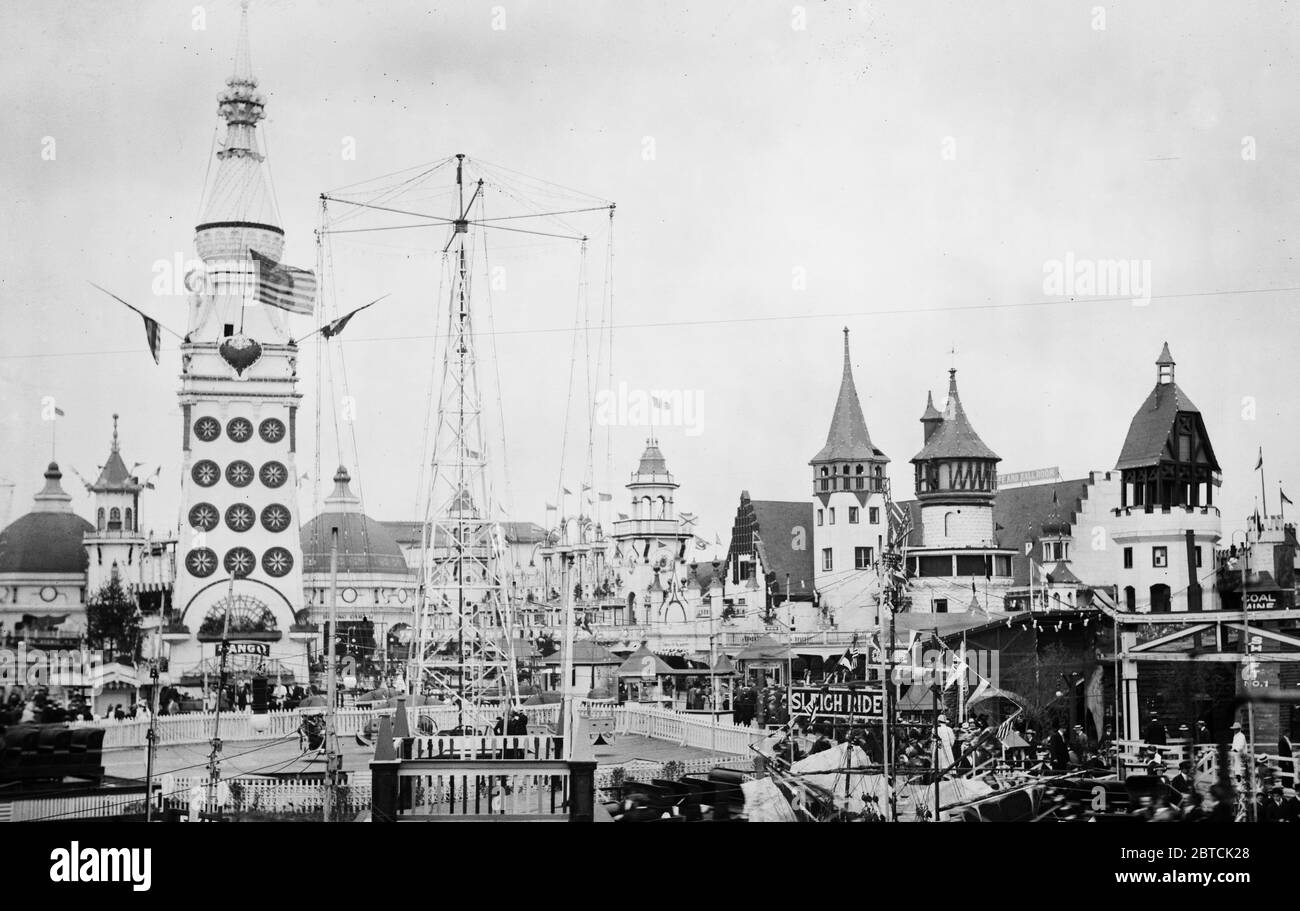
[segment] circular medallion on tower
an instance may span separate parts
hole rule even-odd
[[[260,470],[260,477],[263,484],[271,488],[278,488],[284,484],[288,476],[288,472],[285,466],[280,462],[272,460],[265,463]]]
[[[210,442],[218,438],[221,433],[221,424],[216,418],[208,416],[199,418],[195,423],[194,430],[196,435],[201,441]]]
[[[217,567],[217,556],[212,549],[204,547],[190,549],[185,559],[185,565],[190,574],[199,578],[204,578],[211,575]]]
[[[257,566],[257,559],[254,553],[246,547],[234,547],[227,552],[224,559],[224,567],[233,577],[240,578],[248,576]]]
[[[264,442],[271,443],[278,443],[284,438],[286,431],[284,423],[275,418],[269,418],[262,421],[259,426],[259,435]]]
[[[273,547],[266,551],[262,559],[262,567],[267,574],[273,577],[282,577],[291,571],[293,564],[292,554],[284,547]]]
[[[242,460],[237,460],[228,465],[225,473],[227,481],[234,487],[241,488],[250,484],[254,476],[254,471],[250,463]]]
[[[202,487],[213,487],[221,477],[220,467],[213,461],[204,459],[195,463],[192,469],[192,477],[196,484]]]
[[[284,530],[290,525],[291,515],[287,507],[280,504],[271,504],[263,509],[261,515],[261,523],[266,530],[273,532],[279,532]]]
[[[229,421],[225,430],[232,441],[243,443],[252,437],[253,429],[253,424],[247,419],[240,416]]]
[[[189,513],[189,522],[190,526],[207,532],[215,529],[220,519],[219,511],[211,503],[201,502],[192,507]]]
[[[256,513],[252,507],[241,503],[235,503],[226,510],[225,519],[227,525],[232,531],[241,532],[249,530],[256,521]]]

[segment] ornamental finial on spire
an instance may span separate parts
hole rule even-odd
[[[111,447],[111,451],[115,453],[119,451],[119,442],[118,427],[119,415],[115,412],[112,416],[113,420],[113,434]]]

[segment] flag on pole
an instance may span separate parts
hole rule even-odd
[[[1014,728],[1012,726],[1014,721],[1023,711],[1023,707],[1017,709],[1015,712],[1000,724],[997,730],[997,734],[999,741],[1005,741],[1009,736]]]
[[[562,488],[563,494],[566,495],[571,495],[571,491],[566,487]]]
[[[358,313],[384,299],[381,297],[338,318],[320,329],[321,335],[327,339],[337,336],[345,329],[351,319]]]
[[[697,550],[703,550],[707,549],[708,545],[706,541],[702,538],[696,537],[695,540],[695,546]]]
[[[65,412],[60,408],[56,406],[54,410],[56,417],[61,417],[66,416]]]
[[[715,546],[721,546],[723,542],[722,541],[719,535],[715,535]]]
[[[158,322],[150,317],[141,313],[145,329],[147,342],[152,356],[157,366],[160,362],[159,356],[160,348],[160,326]]]
[[[600,502],[612,502],[613,498],[611,494],[607,493],[598,493],[598,498]]]
[[[1284,490],[1279,489],[1282,501],[1289,505],[1294,505],[1293,501],[1291,501],[1284,491]]]
[[[621,513],[617,513],[619,520],[626,520],[629,518],[627,514],[619,512]]]
[[[1258,470],[1262,469],[1263,462],[1262,455],[1262,445],[1259,449],[1259,453],[1257,463],[1254,470]]]
[[[839,668],[843,668],[846,675],[851,673],[855,670],[860,651],[856,636],[855,636],[843,655],[842,654],[837,663]]]
[[[284,265],[251,249],[250,253],[257,268],[257,298],[260,303],[295,313],[309,315],[313,313],[317,286],[316,278],[313,272]]]

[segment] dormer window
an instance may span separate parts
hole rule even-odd
[[[1158,372],[1158,381],[1160,385],[1164,385],[1171,384],[1174,379],[1174,364],[1160,364]]]

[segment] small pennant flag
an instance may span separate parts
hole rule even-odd
[[[160,327],[157,321],[143,314],[140,314],[144,322],[147,342],[152,356],[157,366],[160,362],[159,356],[160,348]]]
[[[57,417],[62,417],[67,415],[64,410],[56,406],[54,412]]]
[[[545,503],[545,511],[554,511],[558,509],[556,505],[548,503]]]
[[[622,513],[621,512],[617,514],[619,519],[621,520],[625,520],[629,519],[628,514]]]
[[[581,488],[582,491],[585,492],[591,490],[591,485],[587,484],[583,484]]]
[[[1294,504],[1285,493],[1286,492],[1280,490],[1281,497],[1282,501],[1289,505],[1294,505]]]
[[[562,488],[564,496],[565,495],[571,495],[571,491],[566,487]]]
[[[257,298],[260,303],[295,313],[309,315],[313,313],[317,287],[316,277],[313,272],[292,267],[278,263],[272,259],[250,249],[251,256],[257,267]]]
[[[600,502],[611,502],[613,498],[611,494],[605,493],[599,493],[598,496]]]
[[[721,536],[715,535],[715,545],[720,546],[721,546],[723,542],[722,541],[720,537]]]
[[[1262,469],[1263,462],[1262,453],[1262,446],[1260,446],[1259,453],[1257,463],[1254,470],[1258,470]]]
[[[697,537],[695,540],[695,546],[697,550],[704,550],[708,548],[707,542],[702,539]]]
[[[356,314],[382,300],[382,297],[354,310],[335,320],[320,329],[321,335],[327,339],[337,336],[345,329],[348,323]]]
[[[651,395],[651,402],[653,407],[657,409],[665,409],[669,407],[665,401],[657,396]]]

